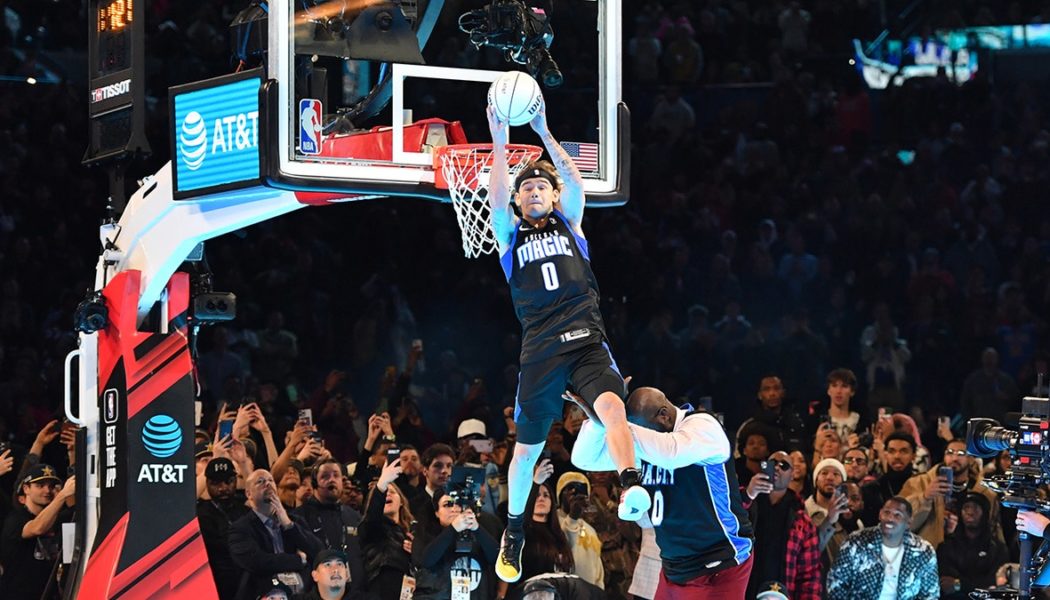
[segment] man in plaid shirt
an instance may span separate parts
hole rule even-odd
[[[788,453],[777,450],[765,462],[772,465],[775,476],[771,480],[765,471],[754,475],[748,485],[744,499],[755,532],[754,563],[747,598],[754,597],[761,582],[779,581],[784,583],[788,597],[794,600],[820,600],[822,596],[822,580],[819,544],[816,529],[808,515],[801,498],[787,486],[792,481],[793,466]]]

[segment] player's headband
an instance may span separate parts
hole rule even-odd
[[[536,178],[543,178],[547,180],[555,190],[559,189],[559,184],[556,177],[546,169],[542,169],[537,167],[533,167],[522,171],[516,178],[514,187],[515,191],[519,190],[522,183],[526,180]]]

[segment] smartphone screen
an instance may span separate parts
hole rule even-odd
[[[493,449],[493,440],[489,439],[482,439],[478,440],[474,439],[467,442],[479,453],[492,453]]]
[[[951,467],[940,467],[938,470],[938,476],[946,479],[949,485],[952,485],[954,482],[954,473]]]
[[[306,425],[311,426],[313,425],[312,414],[312,409],[307,408],[305,409],[300,409],[298,412],[298,420],[305,423]]]
[[[775,479],[775,465],[774,461],[762,461],[760,464],[762,470],[767,476],[771,482]]]
[[[228,436],[232,436],[232,433],[234,421],[230,420],[219,421],[219,438],[220,440]]]

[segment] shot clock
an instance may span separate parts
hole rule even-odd
[[[89,0],[89,53],[89,145],[83,161],[88,164],[96,164],[137,154],[150,153],[144,132],[144,21],[140,12],[143,0]]]
[[[96,29],[94,33],[98,44],[96,75],[103,75],[131,68],[130,54],[132,49],[132,24],[135,20],[137,0],[104,0],[99,2],[96,12]]]

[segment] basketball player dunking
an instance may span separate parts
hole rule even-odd
[[[543,106],[530,122],[555,164],[540,160],[527,165],[515,179],[513,200],[522,215],[517,217],[511,204],[509,173],[505,150],[508,139],[508,125],[498,119],[490,105],[487,115],[493,142],[493,160],[488,197],[492,211],[492,224],[516,313],[523,327],[518,393],[514,416],[518,435],[508,475],[508,521],[496,567],[497,575],[506,582],[515,583],[522,575],[521,557],[524,541],[522,520],[532,483],[533,471],[552,422],[562,416],[563,401],[561,395],[567,384],[578,393],[605,427],[609,455],[619,474],[623,490],[618,511],[621,520],[638,520],[652,504],[636,470],[634,443],[627,425],[624,403],[625,386],[608,346],[599,306],[599,288],[590,267],[588,245],[580,227],[585,205],[582,176],[568,154],[561,148],[548,129]]]

